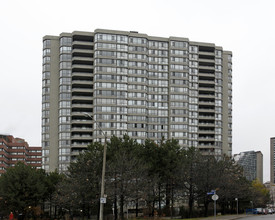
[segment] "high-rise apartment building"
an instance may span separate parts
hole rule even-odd
[[[104,135],[100,130],[105,131],[109,139],[113,134],[120,137],[127,134],[142,144],[147,138],[158,141],[163,137],[167,139],[177,139],[182,147],[196,146],[205,154],[212,153],[218,155],[224,154],[231,155],[232,147],[232,53],[210,43],[191,42],[187,38],[173,37],[166,38],[150,36],[136,32],[129,32],[98,29],[93,32],[84,32],[62,33],[58,36],[44,36],[43,41],[43,86],[42,119],[43,168],[47,171],[52,171],[58,168],[59,172],[65,171],[70,162],[93,141],[104,141]]]
[[[260,150],[256,152],[254,151],[246,151],[248,152],[243,152],[234,155],[234,159],[237,163],[238,164],[243,167],[244,176],[250,181],[252,181],[258,179],[262,184],[263,182],[263,155]]]
[[[0,175],[5,172],[7,168],[12,167],[18,162],[22,162],[33,167],[37,168],[41,168],[42,166],[42,148],[40,147],[30,147],[27,142],[23,139],[19,138],[15,138],[11,135],[4,135],[0,134]]]
[[[270,138],[270,184],[275,184],[275,137],[271,137],[273,138]]]

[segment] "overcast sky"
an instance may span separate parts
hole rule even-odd
[[[0,53],[0,96],[1,100],[0,113],[0,133],[23,138],[32,146],[41,146],[41,102],[42,56],[42,39],[44,35],[58,35],[62,32],[83,31],[93,31],[98,28],[128,31],[136,31],[153,36],[169,37],[170,36],[185,37],[192,41],[215,43],[216,45],[233,52],[233,153],[252,150],[262,151],[264,158],[264,181],[269,181],[270,171],[269,163],[270,159],[269,147],[270,137],[275,136],[275,101],[274,96],[275,72],[275,1],[271,0],[172,0],[82,0],[75,1],[69,0],[7,0],[0,2],[0,40],[1,44]]]

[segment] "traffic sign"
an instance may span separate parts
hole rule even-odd
[[[104,197],[102,198],[100,198],[100,203],[101,203],[105,204],[106,202],[106,198]]]
[[[214,195],[216,192],[216,190],[211,190],[211,192],[208,192],[207,195]]]
[[[218,201],[219,196],[216,194],[215,193],[212,197],[212,200],[216,201],[217,199]]]

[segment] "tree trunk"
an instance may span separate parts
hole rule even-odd
[[[117,196],[115,193],[114,207],[114,219],[117,220],[118,218],[118,214],[117,201]]]
[[[192,184],[189,188],[189,218],[192,217],[193,213],[192,214],[193,210],[194,196],[193,192],[193,188]]]
[[[120,212],[121,220],[124,220],[124,214],[123,210],[124,202],[124,197],[122,194],[120,197]]]
[[[209,202],[207,198],[204,198],[204,216],[207,217],[208,217],[208,210]]]
[[[171,190],[170,189],[170,185],[168,182],[166,185],[166,206],[169,207],[170,205],[171,194],[170,192]]]
[[[136,199],[136,217],[138,217],[138,199]]]
[[[159,182],[158,188],[158,192],[159,196],[158,194],[159,203],[158,201],[159,205],[158,203],[159,207],[158,208],[160,213],[161,209],[161,185]]]

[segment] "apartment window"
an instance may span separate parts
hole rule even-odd
[[[221,57],[222,55],[222,51],[218,50],[217,51],[216,49],[215,54],[217,57]]]
[[[50,72],[43,72],[42,77],[44,79],[49,79],[50,77]]]
[[[70,100],[71,98],[71,93],[61,93],[59,96],[60,100]]]
[[[49,131],[49,126],[42,126],[42,133],[50,132]]]
[[[63,47],[63,45],[70,46],[72,43],[72,38],[70,37],[63,37],[60,39],[60,43]]]
[[[51,45],[51,40],[44,40],[43,43],[43,48],[49,48]]]
[[[186,65],[172,64],[170,66],[171,70],[183,70],[187,69],[187,66]]]
[[[180,138],[187,137],[187,133],[185,132],[171,132],[171,136],[173,137]]]
[[[186,85],[187,84],[187,80],[171,79],[173,80],[169,81],[172,83],[170,84],[181,85]]]
[[[129,40],[130,43],[137,44],[146,44],[147,42],[148,41],[144,38],[130,37]]]
[[[179,62],[180,63],[188,61],[187,60],[187,58],[179,57],[171,57],[170,60],[174,62]]]
[[[188,47],[188,43],[186,42],[175,41],[171,41],[171,46],[179,48],[187,48]]]
[[[71,75],[71,70],[60,70],[60,74],[59,72],[60,76],[61,77],[70,77]]]
[[[171,54],[181,56],[183,56],[187,54],[187,51],[183,50],[171,50]]]
[[[42,93],[43,95],[50,92],[50,88],[49,87],[45,87],[42,89]]]
[[[70,109],[60,109],[59,112],[59,116],[67,116],[65,115],[69,116],[71,112],[70,113]]]
[[[51,62],[50,61],[50,57],[49,56],[45,56],[43,59],[43,64]]]
[[[191,105],[191,103],[189,106],[189,110],[193,111],[197,111],[198,110],[198,106],[196,105]]]
[[[170,91],[172,92],[187,93],[188,93],[188,88],[182,87],[170,87]]]
[[[117,62],[117,66],[124,66],[124,67],[128,66],[128,61],[124,60],[117,60],[116,64]]]
[[[127,51],[128,50],[128,46],[127,45],[123,45],[117,44],[117,46],[116,47],[118,51]]]
[[[59,161],[65,161],[69,162],[70,160],[70,156],[59,156]],[[65,169],[64,166],[63,169]]]
[[[51,82],[49,79],[46,79],[42,80],[42,86],[49,86]]]
[[[60,48],[60,53],[70,53],[71,51],[71,47],[67,46],[63,46],[61,47]]]
[[[72,57],[71,54],[61,54],[60,57],[60,61],[70,61]]]
[[[117,36],[117,42],[120,43],[128,43],[128,36],[118,35]]]
[[[174,95],[170,95],[171,100],[182,100],[187,101],[188,100],[188,96],[187,95],[183,95],[173,94]]]
[[[50,64],[44,64],[43,67],[43,71],[50,71]]]
[[[42,102],[49,101],[50,97],[49,95],[43,95],[42,98]]]
[[[96,43],[95,45],[95,49],[100,49],[98,48],[103,49],[116,49],[117,45],[116,47],[116,44],[104,43]]]
[[[42,112],[42,117],[45,118],[45,117],[49,117],[49,111],[47,110],[43,111]]]
[[[122,58],[127,59],[128,55],[128,53],[122,52],[117,52],[117,58]]]
[[[183,124],[174,124],[170,125],[170,128],[174,130],[187,130],[188,126],[189,125]]]
[[[171,72],[171,76],[176,77],[182,78],[187,77],[187,73],[181,72]]]
[[[44,49],[43,52],[43,56],[47,56],[50,55],[51,51],[48,47],[47,49]]]
[[[171,112],[171,114],[178,115],[183,115],[187,113],[187,111],[183,109],[172,109]]]
[[[198,51],[198,47],[196,46],[190,46],[189,49],[190,52],[197,53]]]
[[[96,42],[97,40],[110,41],[116,41],[116,35],[106,34],[96,34],[95,37]]]
[[[192,67],[198,67],[198,62],[194,61],[190,61],[192,62],[189,62],[189,66]]]
[[[197,75],[198,74],[198,70],[193,68],[190,68],[189,71],[189,73],[193,75]]]
[[[148,51],[147,50],[146,47],[136,46],[129,46],[129,51],[144,52]]]
[[[215,70],[218,71],[222,71],[222,66],[220,65],[215,65]]]
[[[45,148],[45,147],[49,147],[49,141],[43,141],[42,143],[42,147]]]
[[[59,150],[59,154],[62,155],[70,154],[71,153],[70,148],[62,148],[60,149]]]
[[[71,90],[71,86],[69,85],[63,85],[59,87],[61,93],[62,92],[70,92]]]
[[[59,123],[69,123],[70,121],[70,117],[66,116],[67,117],[59,117]]]
[[[172,102],[169,104],[173,107],[187,107],[188,104],[185,102]]]
[[[71,78],[66,78],[62,77],[61,79],[60,77],[60,85],[63,84],[70,84],[71,82]]]

